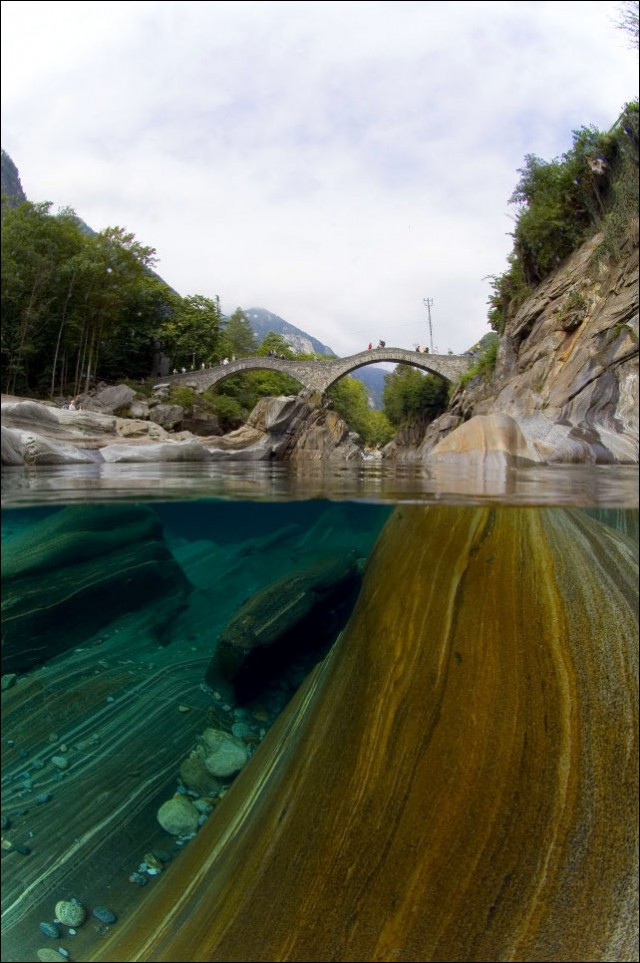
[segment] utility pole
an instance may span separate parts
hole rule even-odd
[[[427,311],[429,333],[430,353],[433,354],[433,343],[432,328],[431,311],[431,307],[433,304],[433,298],[423,298],[423,303],[425,304]]]

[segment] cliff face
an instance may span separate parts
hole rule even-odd
[[[430,458],[446,436],[475,416],[508,415],[516,421],[527,443],[529,460],[545,462],[638,463],[638,239],[636,230],[614,260],[596,261],[593,255],[602,238],[599,234],[587,242],[533,293],[508,324],[500,342],[495,370],[487,382],[478,377],[454,396],[449,411],[431,424],[416,448],[395,444],[387,454],[399,461],[422,461]],[[473,451],[474,426],[467,426],[464,451]]]

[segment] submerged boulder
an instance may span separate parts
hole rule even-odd
[[[206,675],[207,681],[214,686],[219,677],[236,683],[251,659],[253,671],[266,676],[291,655],[313,645],[320,647],[325,636],[332,642],[350,612],[360,585],[361,573],[355,554],[346,554],[323,559],[316,564],[282,578],[256,593],[244,603],[219,636],[216,651]]]

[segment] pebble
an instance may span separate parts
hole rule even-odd
[[[27,856],[32,854],[31,848],[25,845],[21,844],[14,844],[13,849],[18,853],[22,855]]]
[[[2,691],[5,691],[10,688],[16,683],[18,676],[14,673],[8,673],[1,676],[0,685]]]
[[[179,705],[177,710],[181,713],[185,713],[190,712],[190,707],[185,705]]]
[[[233,724],[232,729],[232,734],[237,737],[242,739],[251,738],[254,734],[252,729],[245,721],[240,721]]]
[[[10,828],[11,822],[9,816],[3,814],[0,818],[0,830],[4,832],[6,830]]]
[[[49,802],[54,796],[50,793],[45,792],[38,794],[35,798],[35,802],[38,804],[43,804]]]
[[[149,875],[156,875],[163,871],[163,865],[161,860],[151,852],[144,855],[144,862],[146,866],[146,870]]]
[[[55,950],[48,948],[38,949],[37,954],[38,960],[42,961],[42,963],[55,963],[69,959],[68,958],[68,954],[63,954]]]
[[[53,766],[60,770],[65,770],[69,767],[69,763],[68,759],[63,756],[56,756],[51,757],[51,762]]]
[[[164,850],[154,850],[152,854],[154,856],[158,859],[163,863],[169,863],[172,859],[171,854]]]
[[[76,927],[81,925],[84,921],[86,917],[86,911],[80,900],[73,898],[70,900],[62,900],[57,903],[55,907],[55,911],[56,919],[63,924],[70,927]]]
[[[115,702],[115,698],[113,696],[110,696],[106,697],[106,702],[109,703],[113,703]]]
[[[39,924],[39,928],[43,934],[54,939],[59,939],[61,934],[59,928],[56,924],[48,922],[42,922]]]
[[[133,872],[128,878],[130,882],[134,883],[138,885],[143,886],[147,884],[148,880],[146,876],[138,872]]]
[[[117,917],[115,913],[106,907],[99,906],[93,909],[93,916],[103,924],[108,925],[115,923],[117,921]]]

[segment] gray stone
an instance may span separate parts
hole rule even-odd
[[[112,463],[130,463],[141,462],[145,463],[174,462],[200,462],[210,460],[210,454],[202,445],[195,441],[187,441],[162,444],[132,445],[110,445],[102,450],[101,455],[105,462]]]
[[[246,750],[231,742],[227,741],[217,749],[205,758],[205,765],[208,771],[214,776],[220,778],[227,778],[235,774],[244,766],[247,761],[248,757]]]
[[[183,406],[175,404],[176,405],[160,403],[151,408],[149,414],[150,420],[166,428],[171,428],[181,422],[184,416],[185,410]]]
[[[103,388],[90,397],[83,396],[82,401],[83,407],[88,410],[96,411],[106,413],[113,413],[127,409],[136,396],[136,391],[126,385],[120,384]]]
[[[164,830],[172,835],[179,836],[189,835],[198,829],[199,814],[197,810],[189,800],[182,796],[177,796],[162,805],[158,811],[157,816],[158,821]]]

